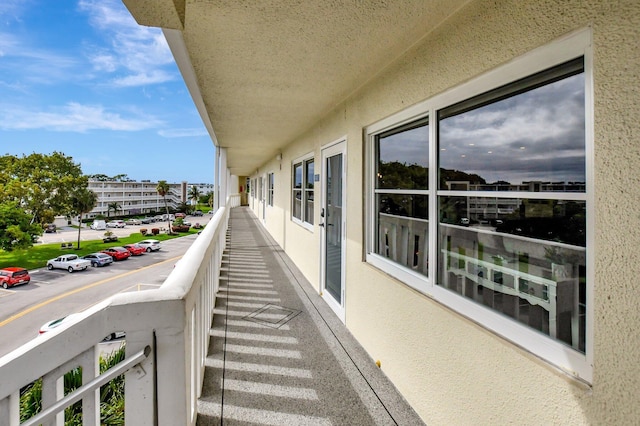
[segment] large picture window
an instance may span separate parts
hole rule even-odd
[[[390,118],[368,127],[368,199],[367,262],[545,358],[589,380],[591,375],[590,332],[590,228],[590,137],[587,124],[591,100],[585,38],[579,35],[564,42],[552,59],[540,51]],[[500,75],[510,76],[500,83]],[[579,52],[571,57],[571,48]]]
[[[293,174],[292,178],[293,182],[292,207],[292,218],[304,224],[313,225],[314,221],[314,158],[307,158],[294,162],[292,170]]]
[[[439,263],[437,284],[499,312],[584,353],[585,346],[586,238],[586,189],[584,83],[584,59],[580,58],[438,111],[439,185]]]

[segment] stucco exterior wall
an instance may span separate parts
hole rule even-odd
[[[320,187],[316,185],[316,212],[314,233],[290,221],[291,161],[313,150],[318,168],[321,146],[347,134],[348,205],[347,218],[346,319],[347,326],[429,425],[474,424],[637,424],[640,420],[640,407],[637,402],[640,391],[640,295],[636,283],[640,270],[636,247],[640,245],[639,209],[640,203],[640,149],[638,144],[640,107],[640,1],[479,0],[470,2],[455,16],[410,49],[323,120],[283,151],[282,170],[276,170],[279,185],[276,203],[284,217],[267,220],[266,227],[284,242],[283,247],[311,282],[318,289],[320,234],[318,230]],[[587,27],[592,27],[594,60],[594,125],[595,217],[594,254],[595,262],[593,335],[594,345],[593,383],[589,385],[578,382],[548,364],[387,275],[363,261],[363,198],[364,154],[363,127],[479,75],[569,33]]]

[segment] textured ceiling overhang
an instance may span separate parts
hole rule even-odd
[[[163,28],[181,72],[215,144],[227,148],[227,163],[231,173],[241,176],[250,174],[360,88],[461,7],[468,0],[344,0],[340,1],[324,0],[122,0],[140,25]]]

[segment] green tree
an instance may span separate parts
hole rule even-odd
[[[91,211],[96,206],[98,197],[94,192],[84,187],[75,190],[70,197],[72,205],[72,213],[79,216],[78,236],[77,245],[77,249],[80,249],[80,239],[82,224],[82,215]]]
[[[12,155],[6,155],[0,158],[0,200],[14,202],[21,206],[31,217],[31,222],[44,224],[56,215],[66,214],[71,208],[69,194],[77,188],[87,187],[88,177],[83,175],[80,165],[73,162],[73,158],[57,152],[48,155],[35,153],[20,158]]]
[[[88,178],[92,180],[104,182],[111,180],[112,179],[108,176],[104,174],[93,174],[88,176]]]
[[[206,196],[206,198],[205,203],[211,208],[213,208],[214,194],[213,192],[208,192]]]
[[[113,202],[108,204],[108,218],[110,215],[110,211],[112,210],[114,211],[114,215],[116,215],[118,211],[122,210],[120,205],[116,202]]]
[[[127,174],[119,174],[110,179],[115,181],[122,182],[128,182],[132,180],[129,178]]]
[[[100,416],[102,425],[124,425],[124,374],[113,379],[100,388]],[[42,379],[37,380],[20,390],[20,423],[24,422],[40,412],[42,408]],[[104,373],[125,359],[125,344],[108,355],[100,355],[99,363],[100,373]],[[65,395],[70,393],[82,385],[82,370],[79,366],[65,374],[63,382]],[[72,426],[82,426],[82,403],[78,402],[65,409],[65,425]]]
[[[194,200],[197,205],[200,195],[201,197],[201,193],[199,190],[196,186],[191,186],[188,195],[190,199],[190,200]]]
[[[185,202],[181,202],[177,207],[176,210],[184,213],[189,215],[192,210],[192,206]]]
[[[31,246],[35,237],[42,234],[43,228],[38,224],[31,223],[31,218],[16,202],[8,201],[0,203],[0,248],[7,251],[15,249],[27,248]]]
[[[162,196],[164,202],[167,218],[168,229],[169,231],[167,232],[171,232],[171,222],[169,218],[169,210],[166,198],[166,196],[169,192],[170,188],[169,184],[164,180],[160,180],[157,185],[156,188],[157,193],[161,196]]]

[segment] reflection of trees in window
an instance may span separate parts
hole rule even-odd
[[[428,176],[428,167],[421,166],[416,164],[412,164],[400,163],[396,161],[388,163],[380,161],[378,166],[377,181],[377,188],[383,189],[423,189],[427,188]]]
[[[476,174],[472,174],[457,170],[451,170],[440,168],[440,185],[439,189],[444,190],[448,190],[449,188],[448,182],[458,181],[459,182],[467,182],[471,185],[486,184],[486,181],[480,176]]]
[[[493,309],[580,351],[584,351],[586,272],[586,153],[584,111],[584,61],[580,58],[461,102],[438,111],[439,183],[439,237],[441,253],[436,284]]]
[[[429,178],[428,159],[429,144],[428,135],[428,120],[424,118],[376,136],[375,143],[375,200],[376,210],[375,221],[376,237],[375,252],[395,263],[427,275],[428,263],[428,182]]]
[[[521,200],[520,208],[511,215],[504,218],[497,226],[495,231],[520,235],[544,240],[560,242],[584,247],[586,243],[586,204],[582,201],[550,200]]]

